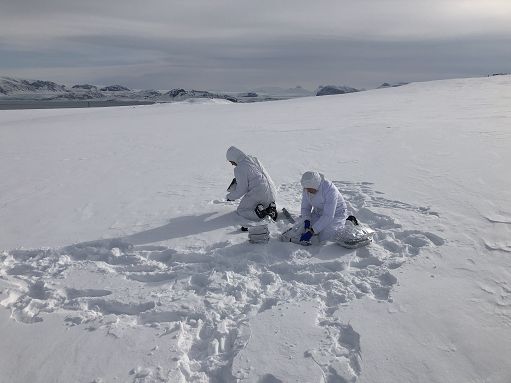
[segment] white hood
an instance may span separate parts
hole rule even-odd
[[[304,173],[301,179],[301,184],[303,188],[310,188],[318,190],[321,183],[324,178],[322,174],[318,172],[309,171]]]
[[[239,149],[234,146],[230,146],[232,147],[229,147],[226,153],[226,157],[228,161],[231,161],[236,163],[237,164],[247,157],[248,156]]]

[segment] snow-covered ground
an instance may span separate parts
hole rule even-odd
[[[511,318],[511,76],[429,82],[351,94],[252,104],[232,104],[219,101],[98,109],[0,111],[0,261],[0,382],[511,382]],[[297,213],[301,195],[299,181],[302,171],[318,170],[334,181],[346,198],[353,214],[376,230],[376,241],[368,247],[350,250],[331,244],[303,248],[277,239],[288,223],[283,219],[270,224],[271,240],[267,245],[250,244],[238,229],[243,220],[234,214],[236,203],[222,202],[233,173],[224,152],[231,144],[259,157],[280,189],[277,204]]]

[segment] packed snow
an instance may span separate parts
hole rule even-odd
[[[264,103],[234,104],[222,100],[126,107],[49,110],[0,111],[0,382],[19,382],[497,382],[511,382],[511,368],[507,360],[511,350],[511,182],[508,169],[511,162],[511,76],[426,82],[349,94]],[[237,203],[224,200],[233,170],[224,153],[231,144],[259,158],[278,187],[277,206],[298,215],[302,191],[299,178],[305,170],[322,171],[342,192],[351,214],[376,231],[373,244],[350,250],[331,243],[306,247],[278,240],[290,224],[282,214],[276,222],[267,221],[271,239],[265,244],[249,244],[247,234],[238,230],[248,222],[235,213]]]

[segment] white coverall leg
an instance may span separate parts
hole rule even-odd
[[[333,221],[319,233],[318,237],[320,242],[329,241],[334,240],[336,234],[344,227],[345,221],[344,216],[340,219],[336,219]],[[314,225],[320,218],[319,214],[312,213],[311,218],[311,225]]]

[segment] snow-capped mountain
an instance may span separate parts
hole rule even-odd
[[[337,86],[331,85],[321,86],[315,91],[311,91],[299,86],[292,88],[284,88],[273,86],[254,88],[247,92],[237,93],[220,91],[190,90],[179,88],[168,90],[143,90],[131,89],[122,85],[116,84],[102,87],[90,84],[79,84],[69,87],[49,81],[20,79],[9,77],[0,77],[0,100],[15,101],[103,101],[134,102],[138,101],[151,102],[172,102],[193,99],[219,99],[234,102],[255,102],[288,99],[303,97],[339,94],[358,92],[362,90],[347,86]],[[388,85],[389,87],[399,85]]]
[[[136,90],[117,84],[102,87],[90,84],[79,84],[68,87],[49,81],[18,79],[10,77],[0,77],[0,100],[48,101],[77,101],[81,100],[94,101],[142,101],[167,102],[182,101],[192,99],[219,99],[234,102],[252,102],[294,98],[314,95],[314,93],[300,87],[285,89],[276,87],[262,88],[257,91],[251,91],[243,93],[239,93],[199,90],[188,90],[181,88],[166,90]]]
[[[32,80],[18,79],[7,77],[0,77],[0,95],[8,96],[11,95],[22,95],[33,94],[44,95],[61,94],[70,92],[64,85],[60,85],[50,81]]]
[[[102,87],[89,84],[79,84],[68,87],[49,81],[17,79],[9,77],[0,77],[0,99],[7,100],[42,100],[46,101],[53,100],[63,101],[84,100],[91,100],[106,101],[110,100],[123,101],[147,101],[162,102],[181,101],[194,98],[221,99],[227,100],[233,102],[238,102],[238,99],[234,96],[218,93],[196,90],[174,89],[169,91],[149,90],[133,90],[121,85],[113,85]]]
[[[175,101],[180,101],[192,98],[198,98],[219,99],[224,99],[233,102],[238,102],[238,99],[236,97],[224,94],[214,93],[206,91],[192,90],[187,91],[187,90],[179,88],[180,89],[173,89],[163,95],[168,97]]]
[[[393,87],[397,87],[409,84],[407,82],[403,82],[391,83],[385,82],[378,86],[377,90],[378,89]]]
[[[337,94],[341,94],[352,93],[362,91],[359,89],[354,88],[347,86],[343,86],[328,85],[324,86],[319,86],[319,87],[316,92],[316,96],[333,95]]]
[[[110,92],[129,91],[130,91],[130,89],[121,85],[110,85],[112,86],[107,86],[100,89],[101,91]]]
[[[72,86],[72,89],[75,90],[98,90],[98,87],[94,85],[87,84],[83,84],[81,85],[76,85]]]

